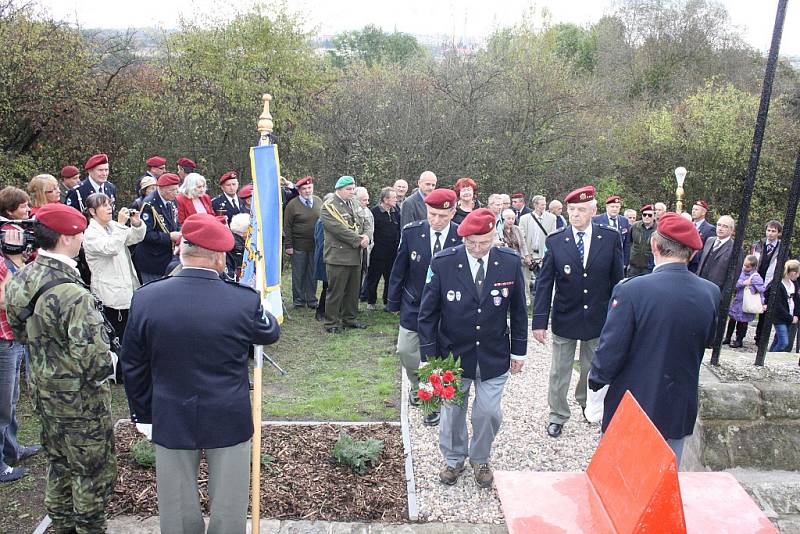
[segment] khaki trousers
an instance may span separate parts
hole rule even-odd
[[[400,325],[396,350],[411,386],[411,390],[415,392],[419,387],[419,379],[416,373],[420,366],[421,359],[418,333],[407,329]]]
[[[564,424],[570,417],[571,412],[567,400],[567,396],[572,375],[573,363],[578,340],[564,338],[553,334],[552,339],[552,358],[549,378],[548,399],[550,410],[549,423]],[[575,398],[580,406],[585,407],[587,395],[587,381],[592,359],[600,338],[580,341],[580,376],[575,389]]]

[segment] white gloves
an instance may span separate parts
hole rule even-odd
[[[144,435],[147,439],[152,441],[152,424],[144,424],[136,423],[136,427],[137,431]]]

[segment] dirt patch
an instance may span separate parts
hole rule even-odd
[[[402,440],[399,426],[377,425],[346,427],[331,425],[307,426],[293,425],[264,427],[262,434],[262,455],[269,455],[267,463],[262,462],[261,493],[261,514],[263,518],[354,521],[359,520],[398,522],[406,521],[408,516]],[[131,424],[120,424],[116,430],[118,471],[115,493],[107,509],[110,517],[122,514],[144,517],[158,515],[155,476],[155,470],[140,468],[132,459],[130,447],[142,437]],[[331,452],[341,429],[357,439],[373,438],[383,440],[385,445],[378,464],[362,475],[355,474],[350,468],[338,464],[332,459]],[[201,500],[204,513],[208,513],[207,470],[203,459],[199,476]]]

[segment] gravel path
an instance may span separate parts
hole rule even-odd
[[[599,441],[599,424],[591,425],[583,419],[573,393],[578,374],[574,371],[569,399],[573,416],[564,427],[562,437],[555,439],[548,437],[545,430],[548,420],[547,389],[550,364],[550,345],[542,346],[530,337],[528,345],[528,358],[522,373],[512,376],[507,383],[503,395],[502,405],[504,420],[493,446],[491,464],[494,470],[577,471],[585,470]],[[432,521],[486,523],[502,523],[503,518],[496,490],[482,490],[475,484],[471,469],[467,468],[454,486],[445,486],[439,482],[438,474],[444,463],[438,447],[438,427],[427,427],[422,424],[419,410],[411,407],[409,414],[415,480],[420,521]],[[404,377],[404,388],[409,388]]]

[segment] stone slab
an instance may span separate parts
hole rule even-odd
[[[702,385],[699,394],[700,403],[699,408],[699,415],[704,419],[740,420],[755,420],[761,416],[761,398],[759,390],[751,384],[747,383],[707,383]]]
[[[760,392],[763,400],[764,414],[766,418],[773,419],[783,418],[794,419],[800,419],[800,384],[776,382],[772,383],[755,383],[753,384]]]

